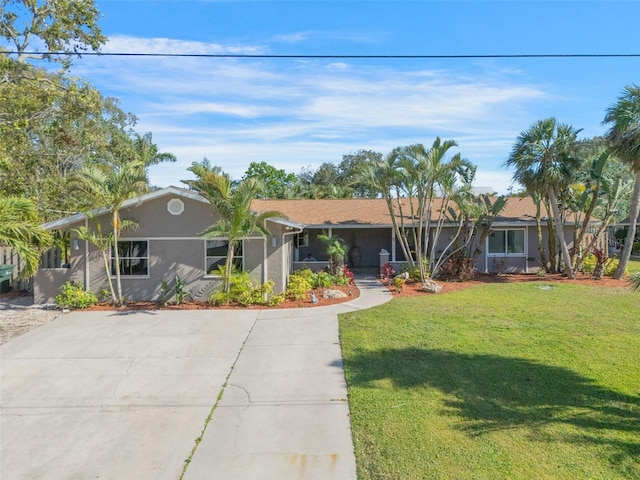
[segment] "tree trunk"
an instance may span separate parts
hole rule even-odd
[[[629,210],[630,222],[627,234],[618,267],[614,275],[614,279],[620,279],[624,276],[630,257],[635,237],[635,233],[637,225],[637,220],[640,213],[640,169],[636,173],[636,177]]]
[[[547,216],[548,242],[548,247],[549,273],[558,273],[558,256],[556,252],[556,237],[553,219],[553,214],[548,199],[544,199]]]
[[[230,293],[230,285],[232,272],[233,260],[235,248],[234,244],[230,240],[229,242],[227,257],[225,263],[224,291],[227,295],[227,304],[231,303],[230,302],[230,298],[228,294]]]
[[[564,262],[565,272],[569,279],[574,279],[574,274],[570,256],[564,233],[557,200],[555,189],[550,186],[548,193],[552,211],[553,211],[553,222],[557,238],[560,246],[562,258]]]
[[[118,304],[117,303],[117,297],[114,288],[112,279],[110,273],[110,268],[108,256],[107,251],[103,251],[102,253],[107,275],[108,283],[110,290],[110,291],[114,305]],[[89,268],[89,266],[85,264],[85,268]]]
[[[122,292],[121,278],[119,260],[119,254],[118,243],[119,239],[118,210],[114,208],[112,221],[113,223],[114,250],[115,266],[116,274],[117,294],[118,298],[117,298],[116,306],[121,306],[124,304],[124,300]]]
[[[536,193],[537,201],[534,197],[534,201],[536,205],[536,227],[538,243],[538,246],[542,267],[547,273],[550,269],[550,267],[546,251],[544,247],[542,226],[541,211],[541,202],[540,198]]]

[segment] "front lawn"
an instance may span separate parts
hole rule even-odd
[[[396,299],[382,307],[341,315],[340,328],[359,479],[640,479],[640,293],[632,293],[627,289],[561,284],[548,285],[543,282],[483,285],[449,294]]]

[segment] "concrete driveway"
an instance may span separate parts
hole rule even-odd
[[[240,310],[161,311],[120,314],[112,312],[73,312],[0,347],[0,479],[180,479],[186,464],[185,479],[355,479],[356,473],[338,334],[337,313],[372,306],[386,301],[391,297],[376,281],[359,281],[361,297],[352,302],[331,307],[285,310]]]

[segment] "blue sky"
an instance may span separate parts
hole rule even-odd
[[[264,59],[84,57],[74,62],[73,73],[86,78],[106,95],[118,98],[123,109],[139,116],[138,132],[151,131],[161,150],[176,154],[179,162],[153,167],[149,178],[157,186],[180,185],[180,180],[190,178],[187,166],[206,157],[236,179],[241,177],[251,161],[263,161],[296,174],[304,167],[315,168],[324,162],[340,163],[343,155],[367,148],[385,154],[397,146],[418,143],[430,145],[437,136],[458,141],[458,152],[478,166],[476,186],[490,186],[504,194],[510,184],[511,173],[502,167],[519,132],[537,120],[551,116],[582,130],[582,138],[603,134],[602,117],[626,84],[640,83],[640,58],[462,59]],[[95,0],[104,16],[100,23],[109,40],[103,52],[385,55],[640,54],[640,1],[472,1],[227,1]]]

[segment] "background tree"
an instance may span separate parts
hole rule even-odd
[[[568,278],[574,278],[572,263],[564,233],[564,223],[559,204],[559,198],[564,190],[572,183],[574,173],[579,169],[581,162],[576,153],[577,134],[581,132],[566,124],[559,123],[555,118],[551,117],[534,123],[530,128],[519,135],[505,166],[515,169],[513,179],[524,186],[528,192],[536,192],[548,200],[552,213],[553,225],[560,248],[565,271]]]
[[[611,125],[606,136],[611,143],[613,149],[617,156],[631,168],[635,175],[634,187],[630,202],[629,214],[630,222],[629,228],[620,259],[618,268],[613,277],[619,280],[625,274],[636,232],[638,215],[640,215],[640,86],[630,85],[625,87],[617,102],[608,108],[603,123]]]
[[[51,246],[53,239],[50,233],[42,228],[35,204],[31,200],[20,197],[0,197],[0,246],[6,246],[12,248],[18,255],[22,263],[21,278],[27,278],[35,274],[39,266],[40,254]]]
[[[0,50],[15,52],[16,59],[21,62],[31,59],[53,59],[68,67],[72,55],[78,55],[89,50],[96,51],[107,41],[98,24],[100,13],[91,0],[0,0],[0,37],[4,41],[0,46]],[[38,40],[46,47],[46,51],[41,53],[28,53],[29,50],[37,50],[38,43],[33,40]],[[67,55],[53,56],[45,52],[67,52]]]
[[[343,155],[343,161],[338,165],[339,179],[339,184],[350,187],[353,192],[353,196],[363,198],[373,198],[379,193],[370,189],[369,185],[360,181],[361,173],[367,164],[371,162],[378,162],[382,160],[382,154],[374,151],[361,149],[356,152]]]
[[[296,184],[297,178],[294,173],[286,173],[284,169],[279,169],[264,162],[251,162],[242,179],[246,179],[252,177],[259,179],[264,185],[264,198],[277,199],[285,198],[285,194]]]
[[[45,221],[58,218],[61,213],[83,211],[98,205],[82,190],[73,187],[72,176],[86,166],[97,164],[111,165],[136,160],[151,166],[163,161],[176,161],[172,154],[159,152],[150,134],[140,135],[134,130],[137,118],[122,111],[114,99],[104,97],[90,85],[60,73],[53,73],[0,56],[0,99],[0,172],[0,194],[22,196],[33,199]]]

